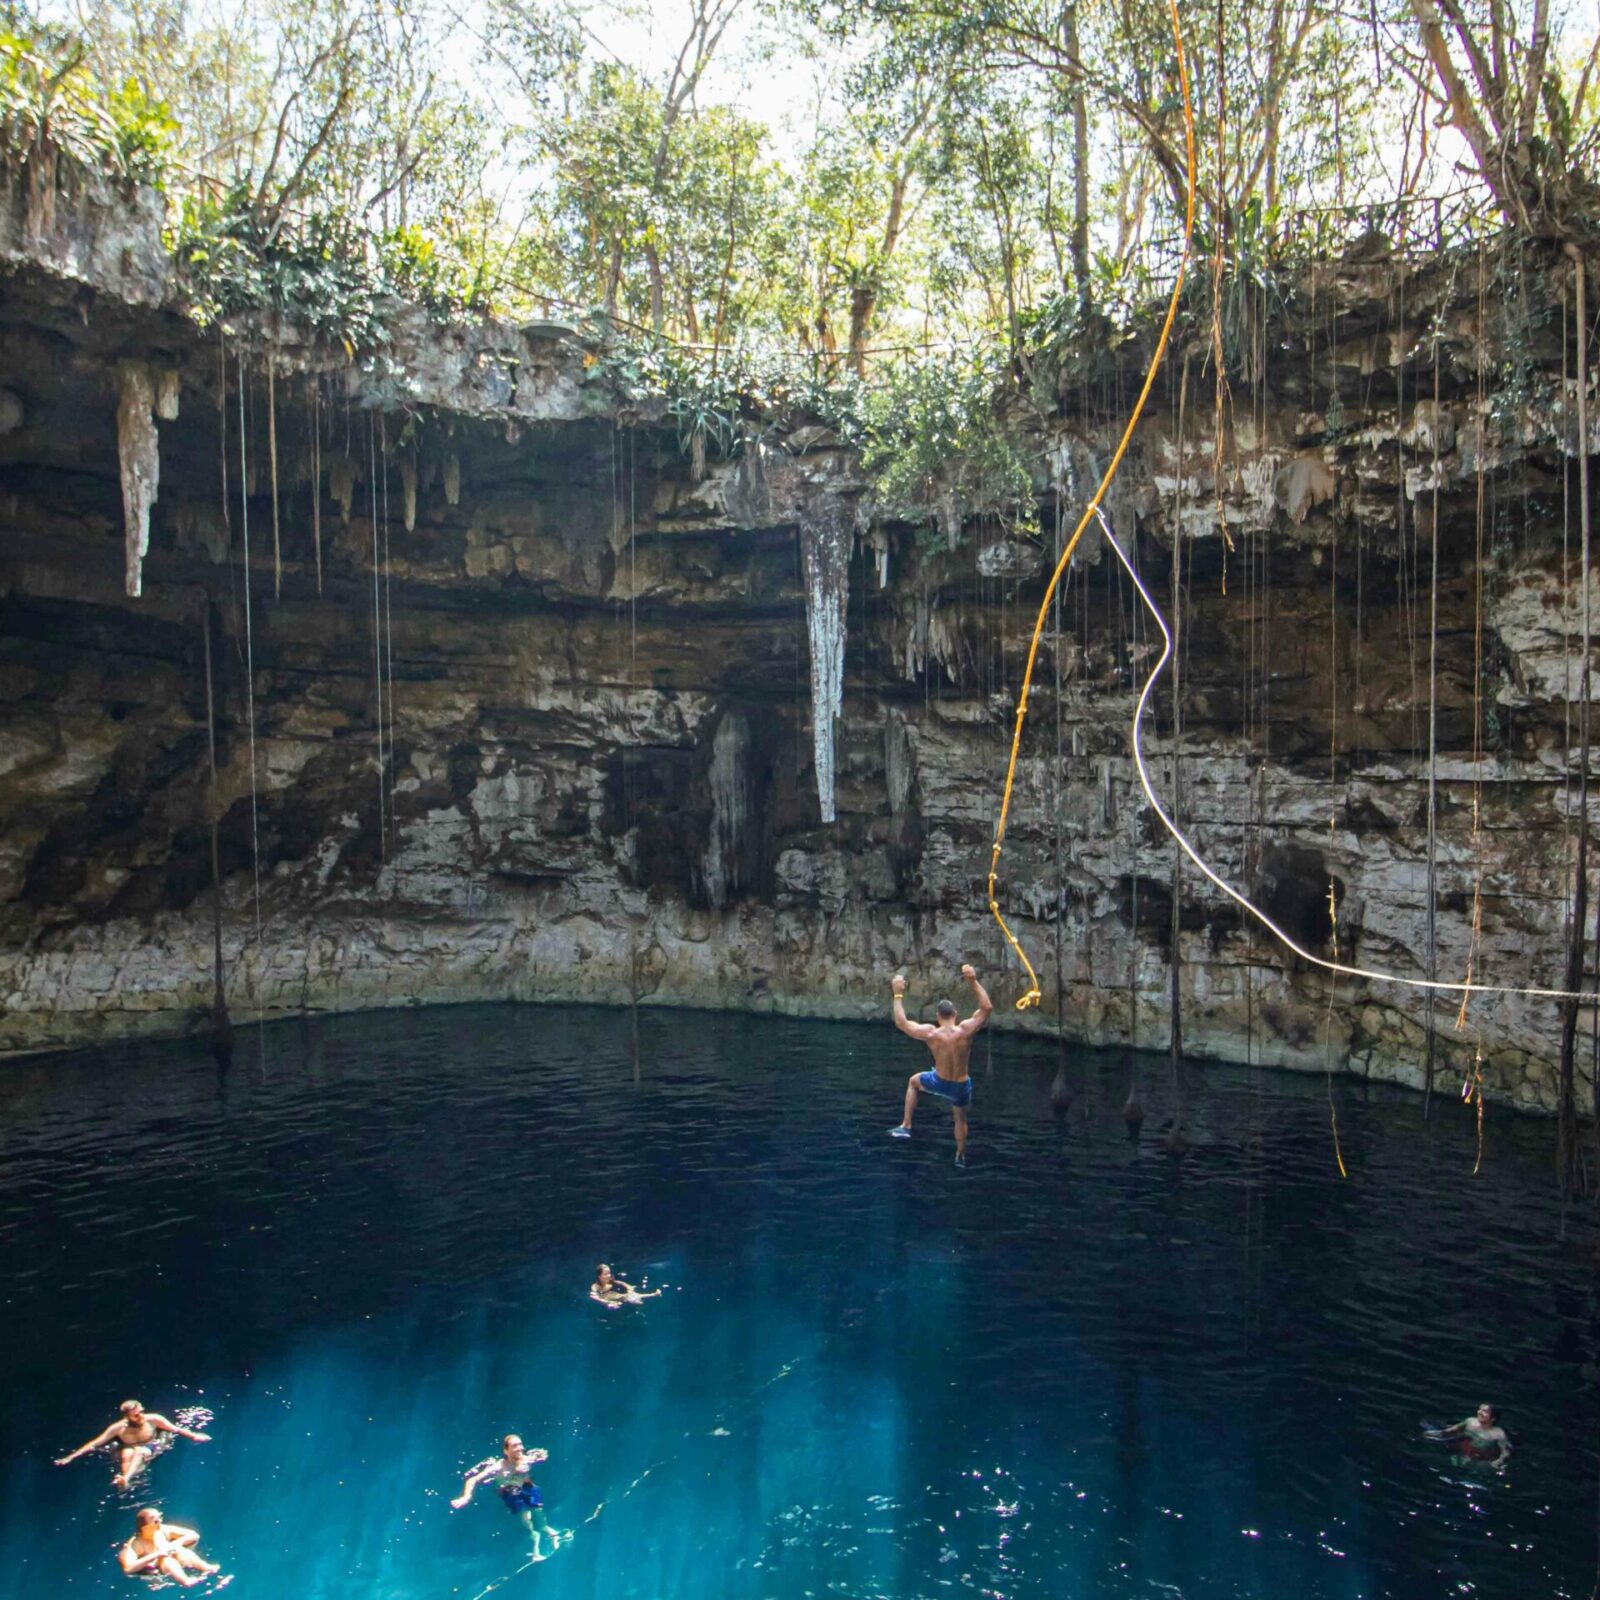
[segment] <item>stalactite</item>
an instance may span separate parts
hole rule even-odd
[[[882,590],[887,588],[890,574],[890,547],[889,536],[886,530],[875,525],[870,531],[869,536],[877,578],[877,587]],[[865,643],[865,627],[863,633]]]
[[[749,724],[741,714],[729,711],[722,716],[712,742],[712,756],[708,776],[712,809],[707,847],[702,857],[701,876],[707,901],[711,908],[719,911],[726,905],[729,892],[741,886],[741,852],[751,808],[748,774]]]
[[[446,458],[443,471],[443,486],[447,505],[453,508],[459,506],[461,491],[461,465],[459,455],[452,451]]]
[[[278,456],[275,391],[275,359],[269,351],[266,361],[269,461],[273,533],[274,589],[275,598],[281,598],[282,559],[281,554]]]
[[[155,399],[151,370],[141,362],[123,361],[118,364],[119,400],[117,419],[119,467],[125,523],[125,588],[128,596],[138,598],[142,592],[142,561],[149,548],[149,518],[159,490],[159,442],[153,414]]]
[[[854,541],[853,517],[837,496],[825,496],[804,513],[799,528],[805,579],[807,628],[809,640],[814,757],[821,821],[835,822],[835,725],[842,708],[850,560]]]
[[[418,467],[414,450],[408,449],[402,453],[398,467],[402,488],[403,522],[406,533],[414,532],[416,523],[418,482]]]
[[[358,468],[349,454],[334,457],[328,468],[328,483],[330,496],[340,508],[343,525],[348,529],[352,517],[355,487],[359,478]]]
[[[909,810],[916,769],[915,757],[905,719],[898,711],[891,711],[885,720],[884,736],[885,783],[892,819],[902,819]]]

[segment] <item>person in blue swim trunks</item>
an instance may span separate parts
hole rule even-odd
[[[952,1108],[956,1148],[955,1165],[966,1167],[967,1111],[973,1097],[968,1067],[972,1039],[988,1020],[992,1010],[991,1000],[970,964],[961,969],[976,998],[977,1008],[969,1018],[958,1022],[956,1006],[949,999],[941,1000],[936,1009],[938,1024],[915,1023],[906,1017],[902,1000],[908,983],[902,973],[891,979],[894,1025],[908,1036],[926,1043],[934,1060],[934,1069],[912,1075],[908,1082],[902,1123],[889,1131],[892,1138],[911,1138],[913,1114],[920,1094],[929,1094],[948,1101]]]
[[[541,1550],[541,1535],[549,1539],[552,1551],[558,1548],[562,1536],[550,1524],[543,1506],[542,1494],[532,1475],[533,1466],[549,1458],[544,1449],[527,1450],[518,1434],[504,1436],[501,1457],[490,1458],[474,1467],[466,1476],[462,1494],[451,1501],[452,1509],[462,1509],[469,1503],[476,1488],[492,1480],[497,1480],[497,1490],[508,1512],[519,1517],[530,1534],[532,1543],[531,1560],[544,1560]]]

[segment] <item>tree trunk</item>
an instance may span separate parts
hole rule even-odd
[[[1074,180],[1073,205],[1073,223],[1070,242],[1070,252],[1080,312],[1087,312],[1091,306],[1092,286],[1090,262],[1089,142],[1086,91],[1081,78],[1071,86]],[[1080,54],[1075,0],[1064,8],[1063,25],[1065,42],[1073,60],[1080,59]]]
[[[903,222],[905,200],[909,181],[909,172],[903,163],[894,180],[880,251],[868,281],[852,290],[849,338],[849,365],[857,376],[864,376],[866,346],[872,320],[880,294],[882,277],[896,249]]]
[[[663,331],[665,318],[665,295],[663,274],[658,250],[653,240],[647,240],[644,248],[650,284],[650,313],[652,330],[659,335]]]

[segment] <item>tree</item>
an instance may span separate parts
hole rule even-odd
[[[1565,233],[1580,202],[1592,207],[1600,191],[1584,165],[1592,162],[1596,144],[1594,131],[1582,132],[1586,101],[1600,46],[1600,37],[1587,48],[1570,100],[1552,52],[1554,37],[1548,0],[1496,0],[1483,15],[1471,16],[1458,0],[1408,0],[1422,48],[1435,79],[1437,100],[1469,147],[1477,171],[1505,222],[1527,231]]]

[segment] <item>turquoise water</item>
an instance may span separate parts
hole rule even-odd
[[[1277,1597],[1587,1596],[1595,1574],[1595,1278],[1551,1196],[1549,1129],[1490,1109],[1485,1172],[1474,1180],[1471,1120],[1449,1101],[1430,1130],[1412,1096],[1336,1087],[1348,1182],[1334,1170],[1323,1082],[1213,1067],[1185,1076],[1193,1150],[1164,1155],[1165,1067],[1145,1062],[1148,1132],[1130,1142],[1120,1117],[1130,1060],[1079,1056],[1071,1111],[1051,1110],[1052,1048],[999,1036],[977,1050],[971,1169],[954,1171],[947,1111],[926,1106],[909,1146],[885,1138],[918,1051],[889,1028],[662,1012],[624,1015],[579,1009],[480,1007],[345,1017],[248,1033],[228,1074],[193,1046],[141,1047],[0,1067],[6,1135],[0,1150],[0,1418],[9,1447],[0,1497],[0,1591],[33,1597],[138,1593],[111,1562],[136,1505],[156,1501],[237,1577],[230,1595],[565,1600],[569,1597]],[[135,1496],[114,1494],[103,1462],[49,1463],[102,1426],[129,1393],[162,1412],[198,1403],[216,1412],[213,1444],[175,1446]],[[544,1564],[523,1571],[524,1537],[490,1492],[452,1514],[461,1472],[512,1429],[551,1453],[540,1478],[553,1522],[578,1536]],[[1498,1401],[1518,1452],[1505,1478],[1464,1474],[1418,1437],[1419,1418],[1458,1419],[1484,1398]],[[596,1260],[668,1291],[644,1307],[609,1314],[585,1298]]]

